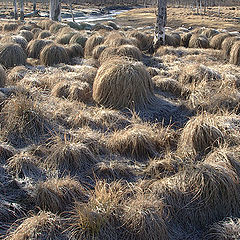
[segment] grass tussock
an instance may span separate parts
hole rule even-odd
[[[2,65],[0,65],[0,88],[3,88],[5,85],[7,78],[6,73]]]
[[[39,159],[27,152],[21,152],[18,154],[16,154],[7,161],[7,170],[13,175],[20,178],[39,178],[42,174],[41,168],[39,167],[40,165]]]
[[[192,48],[209,48],[209,42],[207,38],[201,35],[192,35],[189,41],[189,47]]]
[[[4,36],[1,40],[1,43],[10,44],[10,43],[13,44],[17,44],[24,50],[26,50],[28,43],[26,39],[22,36],[18,35],[8,35]]]
[[[229,59],[230,63],[231,63],[239,66],[240,64],[240,41],[238,41],[234,43],[231,49],[230,54],[230,61]]]
[[[164,208],[163,202],[157,199],[152,195],[146,196],[142,193],[138,194],[132,199],[128,200],[125,204],[121,218],[121,220],[123,223],[123,239],[141,240],[148,239],[155,240],[159,239],[161,240],[165,240],[169,239],[168,233],[165,222],[164,218],[165,218],[163,210]]]
[[[202,35],[208,38],[209,39],[210,39],[216,35],[220,33],[217,31],[217,30],[209,28],[205,29],[201,32],[201,36]]]
[[[28,57],[31,58],[39,59],[40,57],[40,53],[43,48],[47,45],[53,43],[53,42],[49,40],[44,40],[36,39],[34,40],[33,40],[28,43],[27,50]]]
[[[24,37],[27,41],[28,42],[29,42],[33,39],[34,35],[31,31],[25,30],[21,30],[19,33],[20,35]]]
[[[52,138],[51,145],[49,149],[49,154],[45,162],[46,167],[53,170],[58,170],[62,173],[66,174],[73,173],[80,173],[90,169],[93,165],[97,163],[98,161],[96,157],[92,151],[85,144],[78,140],[73,138],[68,139],[66,135],[63,140],[60,136],[56,136]]]
[[[84,51],[81,45],[77,43],[73,43],[75,44],[71,44],[66,46],[66,50],[70,58],[79,57],[83,57],[84,53]]]
[[[70,41],[72,37],[76,34],[75,32],[71,32],[71,29],[70,32],[66,33],[60,33],[56,39],[56,41],[55,39],[56,43],[61,44],[69,44]]]
[[[186,66],[182,68],[179,78],[179,81],[183,84],[192,84],[201,82],[205,80],[206,81],[213,81],[220,80],[221,78],[221,74],[216,71],[208,67],[203,65],[203,64],[194,63],[192,64],[186,65]]]
[[[193,117],[186,125],[183,129],[179,140],[179,144],[178,148],[179,152],[190,154],[205,154],[215,147],[217,147],[224,143],[225,137],[224,139],[224,134],[219,128],[217,122],[216,116],[212,115],[203,115],[203,114],[196,117]]]
[[[59,97],[62,98],[67,98],[70,100],[74,100],[78,101],[89,102],[91,99],[92,92],[90,87],[88,83],[86,82],[79,82],[77,81],[73,82],[69,82],[63,81],[58,83],[53,87],[53,88],[51,92],[53,96]]]
[[[5,240],[23,240],[30,239],[28,240],[39,239],[51,239],[60,237],[61,227],[61,222],[59,217],[49,212],[40,211],[38,214],[34,214],[22,220],[20,223],[16,222],[9,230],[4,239]]]
[[[24,66],[17,66],[13,68],[12,68],[8,75],[8,82],[11,83],[15,83],[23,79],[27,73],[28,69]]]
[[[105,44],[103,44],[96,46],[93,50],[92,57],[95,59],[99,59],[99,58],[101,54],[107,47]]]
[[[186,47],[186,49],[189,45],[189,42],[192,36],[192,33],[188,32],[189,33],[185,33],[181,35],[181,41],[180,45]]]
[[[169,220],[169,230],[174,229],[176,225],[183,228],[186,232],[191,233],[193,228],[200,230],[205,228],[217,221],[222,220],[225,216],[238,215],[239,213],[239,186],[238,188],[239,178],[233,169],[223,167],[220,165],[211,165],[204,163],[200,163],[194,166],[190,164],[173,176],[156,181],[153,182],[150,187],[151,191],[160,199],[162,199],[164,204],[168,206]]]
[[[51,32],[45,30],[45,31],[36,32],[34,36],[35,39],[44,39],[48,38],[52,36]]]
[[[0,63],[7,68],[8,68],[20,65],[25,65],[27,57],[23,49],[17,44],[5,44],[0,46]]]
[[[118,239],[117,229],[119,225],[117,222],[117,216],[119,213],[120,203],[124,200],[127,190],[125,186],[119,181],[115,181],[109,184],[105,181],[97,181],[94,191],[91,192],[88,203],[83,204],[77,202],[73,210],[70,215],[69,220],[69,229],[71,237],[78,240],[89,239],[108,239],[106,240],[114,239]]]
[[[102,44],[104,40],[104,38],[100,35],[95,34],[88,38],[85,44],[84,51],[84,57],[86,58],[90,58],[92,55],[93,49],[98,45]]]
[[[227,37],[222,43],[222,48],[224,56],[225,59],[228,60],[229,60],[230,56],[230,54],[232,47],[234,44],[234,43],[238,41],[239,43],[240,41],[240,37]]]
[[[52,66],[61,63],[68,63],[69,61],[69,57],[66,50],[63,46],[55,44],[50,44],[48,45],[47,45],[41,50],[40,55],[40,60],[43,65],[48,66]]]
[[[69,42],[71,44],[76,43],[80,44],[84,49],[87,39],[87,37],[80,33],[76,33],[78,34],[73,35]]]
[[[71,208],[74,204],[75,201],[84,202],[87,200],[86,191],[80,183],[76,180],[69,177],[62,178],[57,178],[49,179],[44,182],[40,182],[36,188],[35,199],[36,205],[40,207],[43,211],[49,211],[53,213],[59,213]]]
[[[183,86],[176,80],[168,78],[164,78],[158,75],[152,78],[154,89],[159,90],[163,92],[167,92],[174,95],[174,96],[182,98],[180,97],[186,98],[189,94],[189,90],[188,90]]]
[[[109,62],[105,62],[99,69],[95,78],[93,86],[93,99],[99,104],[103,105],[107,107],[117,108],[126,108],[143,107],[150,103],[154,97],[153,90],[152,82],[150,77],[147,71],[141,63],[128,61],[119,59],[114,61]]]
[[[3,31],[7,32],[12,31],[18,30],[17,29],[19,26],[19,24],[15,23],[5,23],[3,26]]]
[[[9,99],[5,104],[1,112],[1,118],[0,123],[2,136],[6,137],[12,144],[18,146],[23,144],[27,142],[31,143],[34,142],[39,142],[49,131],[50,127],[50,123],[45,118],[37,103],[24,95],[19,93],[18,95]]]
[[[222,50],[222,44],[223,42],[226,38],[232,36],[228,33],[220,33],[216,35],[210,40],[210,47],[216,49],[220,50],[221,48]]]
[[[124,156],[131,157],[139,161],[158,156],[160,154],[173,147],[174,149],[175,141],[174,136],[174,132],[167,128],[158,128],[154,129],[154,126],[143,124],[135,124],[123,130],[117,131],[112,134],[107,141],[107,145],[109,149],[113,152],[118,153]]]

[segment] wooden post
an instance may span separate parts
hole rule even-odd
[[[59,21],[60,23],[61,19],[61,0],[50,0],[50,19],[54,21]]]
[[[167,0],[158,0],[157,13],[157,19],[155,28],[154,43],[154,48],[156,49],[160,46],[165,44],[165,30],[167,18]]]
[[[20,0],[20,20],[23,21],[24,19],[24,0]]]
[[[14,19],[17,20],[18,20],[18,16],[17,5],[17,0],[13,0],[14,10]]]

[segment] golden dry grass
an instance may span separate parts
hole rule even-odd
[[[119,59],[109,62],[105,62],[99,69],[95,78],[93,86],[93,98],[96,102],[100,104],[108,107],[119,108],[126,108],[143,107],[150,103],[153,97],[153,93],[152,82],[150,77],[147,71],[144,66],[140,63],[127,61],[123,59]]]

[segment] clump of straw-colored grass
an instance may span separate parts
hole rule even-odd
[[[27,57],[23,49],[17,44],[5,44],[0,46],[0,64],[4,65],[7,69],[8,68],[20,65],[25,65],[26,63],[26,59]]]
[[[220,50],[221,48],[222,50],[222,43],[227,37],[232,36],[228,33],[220,33],[216,35],[210,40],[210,47],[216,49]]]
[[[107,139],[107,147],[113,152],[118,153],[124,156],[131,157],[135,159],[140,161],[145,160],[152,157],[155,157],[164,152],[169,148],[169,149],[177,145],[174,139],[174,132],[170,131],[168,128],[164,128],[154,129],[154,126],[143,124],[136,124],[126,128],[122,130],[116,131]]]
[[[33,40],[28,43],[27,50],[28,57],[31,58],[39,59],[40,57],[40,53],[41,51],[45,46],[50,44],[53,43],[53,42],[49,40],[44,40],[37,39]]]
[[[52,213],[48,212],[41,211],[37,214],[34,214],[21,220],[21,224],[17,223],[11,226],[6,235],[4,239],[5,240],[14,240],[39,239],[43,240],[44,239],[51,239],[56,238],[60,239],[62,234],[60,233],[62,232],[61,225],[62,225],[59,217]]]
[[[5,85],[7,78],[6,73],[2,65],[0,65],[0,88],[3,88]]]
[[[63,178],[55,178],[49,179],[44,182],[40,182],[37,187],[35,195],[35,199],[36,205],[40,207],[43,211],[50,211],[53,213],[59,213],[64,211],[68,209],[73,205],[75,201],[86,201],[87,197],[86,195],[86,191],[83,187],[78,181],[67,176]]]
[[[88,58],[92,56],[93,49],[98,45],[102,44],[104,40],[105,39],[101,36],[96,34],[88,38],[85,44],[84,50],[84,54],[85,58]]]
[[[200,35],[192,35],[189,41],[189,45],[187,45],[191,48],[209,48],[209,43],[208,39],[204,36]]]
[[[240,41],[238,41],[234,43],[231,49],[230,54],[230,63],[237,65],[240,65]]]
[[[205,115],[199,115],[199,116],[192,118],[186,125],[182,131],[181,136],[179,140],[179,147],[178,145],[179,150],[188,154],[205,154],[215,147],[217,147],[224,143],[225,138],[224,137],[224,133],[219,129],[216,117],[216,115],[214,119],[214,115],[209,115],[203,116]]]
[[[40,62],[46,66],[51,66],[60,63],[68,63],[69,61],[69,57],[66,50],[63,46],[55,44],[51,44],[47,45],[41,50],[40,55]]]
[[[106,61],[99,69],[95,78],[93,86],[93,99],[98,103],[103,105],[107,107],[120,108],[125,108],[144,107],[151,102],[154,97],[153,90],[152,81],[146,69],[142,64],[138,62],[133,62],[119,59],[111,62]]]

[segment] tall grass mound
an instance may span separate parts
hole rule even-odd
[[[63,140],[60,136],[56,136],[51,140],[51,145],[49,149],[49,154],[46,160],[45,164],[49,169],[56,170],[60,171],[61,174],[74,174],[83,172],[89,170],[92,166],[98,162],[97,159],[93,153],[88,147],[87,145],[81,142],[76,139],[67,139],[67,136]]]
[[[76,33],[74,32],[67,32],[69,33],[61,34],[56,38],[56,43],[61,44],[69,44],[69,43],[71,39]]]
[[[186,49],[189,45],[189,42],[192,36],[192,33],[188,32],[189,33],[183,33],[185,34],[181,35],[181,41],[180,45],[186,47]]]
[[[213,224],[208,231],[205,237],[205,239],[210,240],[222,240],[239,239],[240,237],[240,219],[238,218],[233,218],[229,217],[224,220]]]
[[[70,44],[65,47],[66,50],[70,58],[79,57],[83,57],[84,55],[84,51],[81,45],[77,43],[73,43],[75,44]]]
[[[68,63],[69,61],[69,57],[66,50],[63,46],[59,45],[53,43],[45,46],[40,53],[40,60],[43,65],[48,66],[52,66],[59,63]]]
[[[112,134],[107,141],[107,146],[112,152],[120,154],[127,157],[131,157],[139,161],[158,156],[159,154],[165,152],[166,148],[171,148],[175,145],[173,137],[175,135],[170,130],[166,128],[154,129],[154,126],[141,124],[136,124],[131,126],[130,126],[125,129],[117,131]]]
[[[35,33],[34,38],[37,39],[44,39],[49,37],[52,36],[51,32],[44,30],[46,31],[42,31]]]
[[[118,48],[117,55],[120,56],[126,57],[133,60],[140,61],[142,58],[142,54],[140,50],[136,46],[130,45],[123,45]]]
[[[154,97],[152,82],[149,74],[144,66],[139,62],[133,62],[122,59],[118,59],[110,62],[106,61],[102,65],[99,69],[95,78],[93,86],[93,99],[99,104],[109,107],[120,109],[127,108],[131,109],[135,107],[137,108],[146,107],[150,103],[151,103]]]
[[[212,115],[207,116],[201,115],[198,116],[193,118],[189,120],[189,121],[183,129],[179,140],[179,144],[178,148],[180,152],[182,151],[188,154],[200,154],[200,155],[208,153],[209,151],[215,147],[219,147],[220,145],[224,143],[225,137],[224,139],[224,134],[219,128],[217,123],[216,116]]]
[[[27,47],[28,42],[27,41],[23,36],[17,35],[13,35],[11,36],[6,36],[1,39],[1,42],[4,43],[10,43],[17,44],[23,48],[21,49],[25,50]]]
[[[3,88],[5,85],[7,78],[6,73],[3,67],[2,66],[1,64],[0,67],[0,88]]]
[[[104,40],[105,39],[101,36],[96,34],[88,38],[85,44],[84,53],[84,57],[87,58],[91,57],[92,55],[93,49],[98,45],[102,44]]]
[[[209,225],[221,220],[226,217],[239,215],[239,188],[238,184],[239,178],[233,169],[223,167],[220,165],[211,165],[204,163],[200,163],[195,165],[190,164],[171,177],[166,178],[153,182],[149,188],[158,198],[162,200],[165,206],[169,206],[168,209],[165,209],[169,217],[168,228],[170,233],[173,233],[175,227],[177,226],[190,234],[195,229],[199,231],[210,226]],[[177,239],[179,232],[177,231],[176,235],[171,239]]]
[[[71,44],[76,43],[80,44],[84,49],[87,39],[88,38],[80,33],[78,33],[74,35],[73,35],[69,42]]]
[[[149,195],[141,193],[137,193],[133,198],[128,200],[123,208],[123,213],[121,217],[121,221],[123,222],[123,239],[142,240],[146,239],[153,240],[164,240],[169,239],[169,236],[165,221],[166,217],[164,213],[164,205],[162,201],[157,199],[154,195],[149,194]]]
[[[22,36],[29,42],[33,39],[34,35],[31,31],[26,30],[22,30],[18,33]]]
[[[27,57],[23,49],[17,44],[5,44],[0,46],[0,64],[1,64],[7,68],[8,68],[21,65],[25,65]]]
[[[222,43],[222,48],[224,56],[225,59],[229,60],[230,56],[231,49],[235,42],[238,42],[236,41],[240,42],[240,37],[227,37]]]
[[[235,42],[232,47],[231,49],[230,56],[230,63],[237,65],[240,65],[240,41],[236,42]]]
[[[54,22],[54,23],[50,25],[49,29],[51,33],[56,34],[57,34],[60,29],[65,27],[66,26],[60,23]]]
[[[1,112],[0,124],[1,128],[1,135],[6,138],[14,145],[20,147],[27,143],[36,143],[40,141],[49,131],[50,125],[43,115],[37,103],[24,95],[22,93],[18,93],[16,96],[8,100],[4,106]]]
[[[74,239],[83,240],[83,239],[87,240],[94,239],[98,240],[103,239],[121,239],[119,232],[121,226],[118,220],[119,218],[119,210],[125,197],[127,189],[120,181],[115,181],[109,184],[105,181],[97,181],[94,191],[91,190],[88,203],[76,202],[75,206],[71,212],[69,218],[69,226],[70,237]]]
[[[53,42],[49,40],[44,40],[36,39],[34,40],[33,40],[28,43],[27,50],[28,57],[36,59],[39,59],[40,57],[40,53],[43,48],[47,45],[53,43]]]
[[[114,37],[114,35],[109,35],[111,36],[107,36],[105,41],[104,42],[105,45],[112,47],[118,47],[124,45],[134,45],[139,46],[138,40],[134,39],[134,42],[133,39],[129,39],[125,37]]]
[[[195,63],[187,65],[181,69],[181,74],[180,72],[179,80],[182,84],[186,84],[199,83],[205,80],[206,81],[214,81],[219,80],[221,79],[221,75],[217,72],[212,69],[201,64],[196,64]]]
[[[209,39],[210,39],[216,35],[220,33],[218,31],[214,29],[208,29],[210,28],[203,30],[201,34],[202,35],[208,38]]]
[[[86,199],[85,190],[77,180],[72,179],[68,176],[69,177],[48,179],[48,180],[44,182],[40,182],[37,187],[36,192],[35,201],[37,206],[46,211],[49,211],[53,213],[59,213],[64,211],[68,209],[73,205],[75,201],[85,201]]]
[[[97,46],[93,49],[92,56],[94,59],[99,59],[99,58],[101,54],[107,47],[105,44],[102,44]]]
[[[207,38],[201,35],[192,35],[189,42],[189,47],[192,48],[209,48],[209,42]]]
[[[128,37],[137,39],[139,48],[141,49],[139,50],[145,51],[149,49],[152,45],[153,43],[153,39],[149,36],[145,34],[138,31],[133,31],[128,34]]]
[[[228,33],[220,33],[216,35],[210,40],[210,47],[216,49],[220,50],[221,48],[222,50],[222,43],[226,38],[232,36]]]
[[[17,29],[19,26],[19,24],[15,23],[7,23],[3,25],[3,31],[9,32],[7,31],[13,31],[17,30]]]
[[[12,240],[17,239],[21,240],[30,239],[37,239],[41,240],[48,239],[53,239],[56,237],[61,240],[61,222],[59,217],[52,213],[48,212],[41,211],[37,214],[21,219],[20,223],[19,221],[12,225],[8,231],[4,239],[5,240]]]

